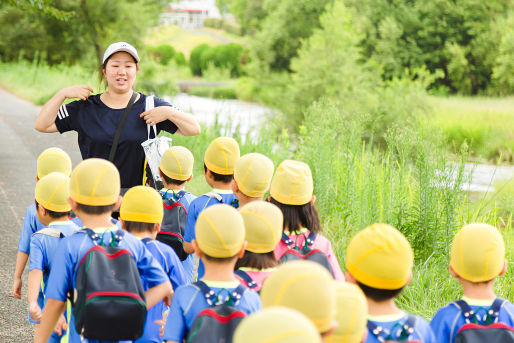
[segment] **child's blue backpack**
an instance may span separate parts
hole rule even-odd
[[[304,245],[301,249],[287,234],[283,233],[282,236],[282,241],[289,249],[279,258],[278,262],[283,263],[294,260],[307,260],[315,262],[321,265],[327,269],[334,278],[334,273],[332,267],[330,263],[327,255],[322,251],[318,249],[313,249],[312,247],[314,243],[317,235],[311,231],[305,239]]]
[[[464,300],[455,301],[453,304],[458,307],[465,318],[466,324],[461,327],[458,332],[456,338],[455,343],[480,343],[484,342],[491,343],[514,343],[514,328],[504,324],[505,323],[498,323],[498,318],[501,307],[505,304],[506,301],[497,297],[482,319],[480,318]]]
[[[109,341],[135,340],[143,335],[146,316],[146,307],[145,296],[136,263],[130,250],[117,248],[124,236],[124,230],[111,231],[111,241],[110,245],[104,245],[102,234],[98,234],[87,228],[80,231],[85,233],[94,241],[94,246],[88,250],[78,264],[75,285],[75,296],[73,300],[73,309],[76,331],[84,338]]]
[[[182,262],[186,259],[188,255],[183,248],[183,240],[187,217],[187,211],[182,203],[178,201],[186,192],[177,192],[178,198],[167,198],[166,192],[163,196],[163,200],[164,214],[160,230],[157,235],[156,239],[166,244],[172,248],[180,259]]]
[[[203,310],[197,315],[187,336],[186,343],[203,343],[207,342],[214,343],[231,343],[234,332],[241,321],[246,317],[246,313],[239,310],[233,306],[237,306],[247,288],[239,284],[226,299],[221,299],[202,281],[198,281],[193,284],[198,287],[202,293],[210,307]]]
[[[374,322],[368,320],[367,326],[369,333],[376,337],[380,342],[389,343],[403,342],[418,343],[422,343],[417,340],[409,340],[410,336],[414,333],[416,318],[415,316],[409,314],[406,319],[404,323],[392,329],[393,330],[388,330],[378,325]]]

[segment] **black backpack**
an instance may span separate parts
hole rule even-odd
[[[247,288],[239,284],[226,299],[221,299],[202,281],[198,281],[193,284],[199,288],[210,307],[203,310],[197,315],[187,336],[186,343],[232,343],[232,338],[235,331],[240,322],[246,317],[245,313],[232,306],[237,306]]]
[[[257,284],[257,282],[253,280],[249,274],[244,271],[240,269],[239,269],[234,272],[234,273],[243,280],[246,284],[247,288],[254,291],[258,293],[260,293],[260,289],[258,291],[255,289],[260,288],[260,286],[262,285]]]
[[[75,296],[73,309],[76,331],[85,338],[110,341],[127,340],[136,340],[143,335],[146,316],[146,306],[145,297],[137,265],[130,251],[126,249],[121,249],[117,247],[125,235],[122,229],[111,233],[111,241],[109,245],[104,245],[102,234],[98,234],[87,228],[80,231],[86,233],[94,241],[94,246],[88,250],[78,264],[75,287]]]
[[[163,200],[164,215],[160,230],[157,235],[156,239],[170,246],[175,252],[182,262],[189,256],[183,249],[183,240],[187,216],[187,211],[182,203],[174,199],[166,199],[166,193]]]
[[[367,326],[369,333],[376,337],[379,341],[384,343],[388,342],[392,343],[395,342],[399,342],[422,343],[417,340],[409,340],[410,336],[414,333],[416,318],[415,316],[408,314],[406,320],[403,325],[394,332],[390,332],[390,331],[380,326],[373,322],[368,320]]]
[[[502,323],[498,323],[498,318],[500,310],[506,301],[497,297],[491,306],[482,321],[467,303],[463,300],[454,301],[454,304],[458,307],[465,318],[466,324],[461,327],[458,332],[456,338],[455,343],[476,343],[480,342],[495,343],[514,343],[514,328]]]
[[[279,259],[278,263],[284,263],[288,261],[297,260],[307,260],[315,262],[321,265],[327,269],[334,278],[334,273],[331,265],[326,254],[322,251],[318,249],[311,249],[314,243],[317,236],[316,234],[311,232],[306,238],[305,236],[305,242],[303,248],[299,248],[294,241],[290,239],[288,235],[284,233],[282,235],[282,242],[289,248]]]

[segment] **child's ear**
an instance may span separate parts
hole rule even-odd
[[[39,181],[39,178],[37,174],[36,174],[35,178],[36,182]]]
[[[193,177],[193,174],[191,174],[191,176],[185,181],[187,182],[191,181]]]
[[[119,194],[118,199],[115,204],[113,210],[115,211],[119,209],[121,205],[122,200],[122,196],[120,195]]]
[[[154,231],[155,233],[159,232],[161,227],[161,223],[155,223],[154,226]]]
[[[271,195],[268,195],[268,197],[266,199],[267,202],[271,202]]]
[[[313,194],[310,202],[311,206],[313,206],[314,205],[316,200],[316,196],[314,195]]]
[[[459,277],[457,273],[455,271],[451,265],[449,265],[448,270],[449,268],[450,275],[454,278],[459,279]]]
[[[77,213],[77,207],[78,209],[77,202],[75,202],[70,196],[67,200],[70,205],[71,209],[74,213]]]
[[[505,274],[507,270],[507,261],[505,258],[503,267],[499,275],[500,276],[506,275]]]
[[[246,241],[244,241],[244,243],[241,249],[237,254],[236,256],[239,258],[242,258],[244,256],[245,252],[248,242]]]
[[[203,256],[203,252],[200,249],[196,241],[197,240],[193,240],[191,243],[193,247],[194,251],[195,252],[197,256],[201,258]]]
[[[236,194],[239,190],[238,186],[235,180],[233,179],[232,178],[231,185],[231,186],[233,194]]]
[[[346,271],[344,275],[345,277],[345,281],[349,283],[357,285],[357,281],[356,280],[350,272]]]
[[[126,225],[124,220],[120,218],[119,219],[120,223],[121,221],[121,228],[124,230],[126,230]]]

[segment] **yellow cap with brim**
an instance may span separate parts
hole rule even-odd
[[[182,146],[174,146],[166,150],[161,159],[160,166],[161,172],[169,178],[181,181],[185,181],[191,177],[193,169],[194,163],[194,158],[191,152],[186,148]]]
[[[38,179],[42,178],[46,175],[52,172],[59,172],[69,176],[72,170],[72,164],[71,160],[69,156],[66,152],[59,148],[55,147],[50,147],[52,148],[45,149],[39,156],[37,160],[37,173]]]
[[[127,191],[123,197],[120,209],[120,218],[125,221],[149,223],[161,223],[163,218],[163,207],[162,198],[156,190],[152,188],[144,186],[135,186]]]
[[[475,223],[466,225],[459,230],[455,236],[451,247],[450,258],[450,264],[454,271],[462,278],[471,282],[484,282],[492,280],[500,274],[503,268],[505,261],[505,247],[503,238],[499,231],[491,225],[479,223]]]
[[[96,158],[91,158],[85,160],[78,164],[71,174],[70,187],[70,195],[73,200],[80,204],[92,206],[102,206],[111,205],[116,203],[120,194],[120,175],[115,165],[107,160]]]
[[[285,160],[279,165],[271,183],[271,188],[270,193],[273,198],[282,204],[293,205],[304,205],[311,201],[313,193],[313,181],[310,168],[306,163],[293,160]]]
[[[238,143],[232,137],[218,137],[209,144],[204,156],[204,162],[207,168],[213,172],[222,175],[232,175],[234,172],[234,167],[240,156],[240,151]]]
[[[233,341],[235,343],[322,343],[321,338],[312,322],[303,314],[290,308],[280,307],[270,307],[259,312],[253,313],[242,321],[235,331]]]
[[[367,286],[379,289],[397,290],[403,287],[407,284],[411,277],[414,257],[412,249],[409,243],[403,234],[393,227],[387,224],[378,223],[370,226],[360,231],[352,238],[347,249],[346,258],[346,268],[355,278],[359,282]]]
[[[288,262],[279,266],[276,271],[269,275],[263,285],[261,292],[262,305],[265,308],[273,306],[282,306],[294,309],[299,311],[308,317],[314,324],[320,333],[327,332],[334,327],[335,309],[335,291],[333,283],[333,279],[329,272],[322,266],[314,262],[302,260]]]
[[[224,204],[216,204],[200,212],[195,227],[196,241],[201,251],[209,256],[217,258],[222,258],[233,257],[242,249],[245,239],[245,229],[243,219],[237,210],[231,206]]]
[[[238,187],[242,193],[249,197],[258,197],[262,198],[269,189],[274,169],[274,163],[267,157],[258,153],[250,153],[245,155],[244,155],[236,162],[234,172],[234,179]]]
[[[338,325],[332,334],[324,340],[328,343],[361,343],[367,328],[367,312],[368,310],[366,297],[358,286],[348,283],[334,281],[336,296],[336,315],[335,319],[338,323]]]
[[[40,179],[36,185],[35,192],[35,199],[38,203],[40,205],[46,209],[55,212],[67,212],[71,210],[71,208],[68,202],[69,194],[69,183],[70,179],[69,176],[59,172],[52,172]]]
[[[256,253],[267,253],[273,251],[278,242],[280,241],[283,229],[283,215],[280,209],[275,205],[268,202],[260,201],[254,201],[240,208],[240,213],[243,219],[245,225],[247,246],[246,250]]]

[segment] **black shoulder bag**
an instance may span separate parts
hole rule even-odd
[[[119,141],[124,126],[129,113],[137,97],[138,93],[134,91],[128,103],[124,113],[117,128],[110,151],[108,160],[112,162],[114,161],[114,159]]]

